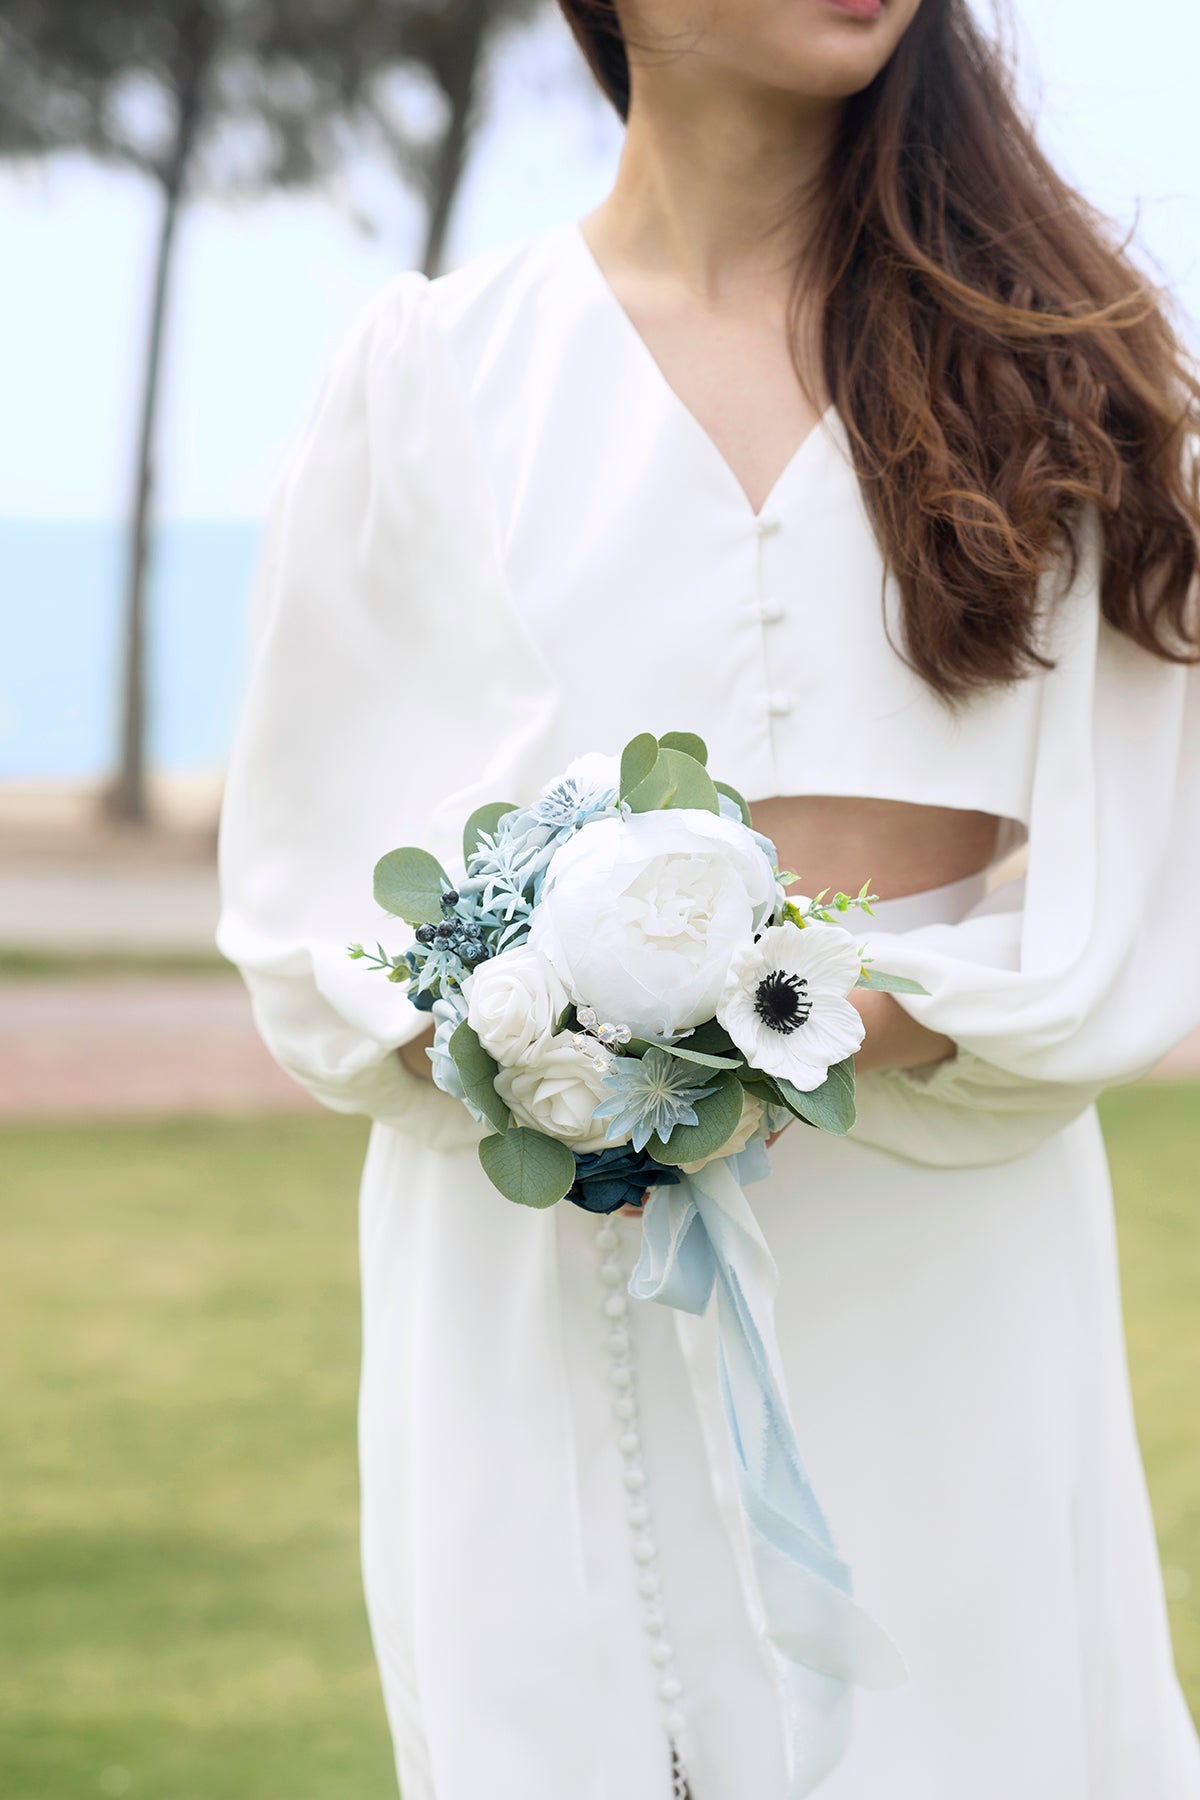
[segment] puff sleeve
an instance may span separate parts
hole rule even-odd
[[[471,1126],[463,1108],[407,1071],[395,1052],[428,1024],[399,987],[346,955],[350,941],[381,942],[393,952],[412,940],[409,928],[381,911],[372,898],[372,869],[379,855],[401,843],[422,843],[453,873],[461,822],[480,800],[502,794],[518,799],[536,774],[546,721],[556,705],[546,673],[511,612],[497,556],[495,523],[452,358],[432,319],[425,277],[407,272],[395,278],[361,313],[343,339],[271,489],[252,593],[250,669],[231,756],[219,832],[220,914],[216,944],[244,975],[260,1033],[277,1061],[327,1106],[411,1129],[435,1142]]]
[[[869,935],[867,950],[880,967],[921,980],[929,995],[900,997],[913,1018],[956,1041],[958,1056],[929,1069],[867,1075],[861,1083],[858,1138],[921,1162],[965,1165],[1019,1155],[1079,1115],[1105,1087],[1143,1075],[1200,1021],[1200,670],[1155,658],[1106,625],[1099,608],[1100,531],[1094,514],[1084,522],[1077,576],[1053,615],[1053,669],[1044,677],[1024,882],[996,893],[956,924]]]

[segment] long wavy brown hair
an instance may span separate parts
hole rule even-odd
[[[798,377],[799,319],[816,306],[825,386],[846,427],[873,530],[902,595],[904,652],[915,670],[948,702],[1049,665],[1040,647],[1040,576],[1063,553],[1068,579],[1077,571],[1079,516],[1092,503],[1103,521],[1102,612],[1113,627],[1152,653],[1176,661],[1197,660],[1196,584],[1200,522],[1196,445],[1200,422],[1200,386],[1162,295],[1136,267],[1107,224],[1049,165],[1016,102],[1008,61],[972,19],[965,0],[925,0],[890,61],[872,84],[847,102],[798,260],[788,320]],[[613,0],[558,0],[594,74],[623,120],[630,101],[630,67]]]

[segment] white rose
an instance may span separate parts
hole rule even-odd
[[[529,942],[553,963],[577,1004],[593,1007],[603,1021],[628,1025],[636,1033],[668,1035],[712,1019],[732,955],[769,917],[775,896],[774,872],[752,834],[741,824],[701,810],[673,809],[598,820],[583,827],[554,854],[532,919]]]
[[[682,1173],[695,1174],[713,1160],[730,1156],[744,1150],[752,1137],[758,1133],[764,1121],[765,1111],[763,1104],[756,1096],[746,1092],[743,1096],[742,1112],[738,1123],[730,1138],[709,1156],[696,1161],[679,1165]]]
[[[593,1121],[594,1107],[610,1092],[604,1086],[605,1069],[597,1066],[597,1058],[574,1046],[571,1033],[563,1032],[541,1040],[531,1049],[518,1067],[501,1067],[495,1081],[496,1092],[510,1108],[517,1124],[534,1128],[567,1144],[579,1152],[593,1152],[609,1146],[604,1134],[608,1120]]]
[[[462,983],[462,993],[467,1002],[467,1020],[485,1049],[503,1066],[517,1064],[554,1032],[557,1021],[571,998],[559,976],[545,957],[526,944],[505,951],[479,965]]]

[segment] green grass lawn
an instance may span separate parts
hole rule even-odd
[[[128,1795],[131,1800],[395,1800],[390,1755],[359,1593],[353,1432],[357,1347],[354,1198],[364,1139],[361,1123],[330,1117],[255,1122],[18,1129],[0,1134],[6,1293],[0,1323],[4,1369],[24,1372],[0,1388],[0,1790],[5,1800],[65,1800]],[[1196,1177],[1200,1090],[1180,1085],[1114,1094],[1105,1108],[1118,1185],[1126,1310],[1139,1420],[1167,1572],[1178,1661],[1194,1707],[1200,1709],[1200,1204]]]

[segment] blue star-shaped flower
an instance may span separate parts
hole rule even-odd
[[[635,1150],[641,1151],[655,1133],[665,1142],[676,1124],[697,1125],[695,1103],[714,1091],[714,1084],[698,1072],[697,1066],[654,1046],[641,1057],[618,1056],[603,1085],[613,1090],[612,1097],[599,1103],[593,1117],[610,1121],[605,1134],[607,1139],[630,1138]]]

